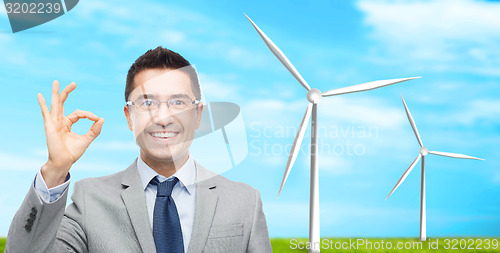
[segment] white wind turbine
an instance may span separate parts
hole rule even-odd
[[[403,174],[387,197],[386,200],[393,193],[406,178],[411,171],[419,160],[422,159],[421,166],[421,187],[420,210],[420,240],[425,242],[426,238],[426,212],[425,189],[425,166],[424,159],[427,154],[431,154],[449,157],[466,159],[485,160],[480,158],[479,158],[461,154],[444,152],[436,151],[429,151],[423,144],[414,121],[408,108],[403,97],[401,97],[405,108],[406,114],[410,123],[414,133],[418,141],[420,146],[419,153],[417,157]]]
[[[311,159],[310,182],[310,199],[309,222],[309,242],[311,247],[309,252],[319,252],[320,240],[319,210],[318,179],[318,160],[317,147],[318,143],[317,134],[317,103],[324,97],[364,91],[373,89],[418,78],[417,77],[383,80],[374,81],[370,82],[332,90],[322,93],[316,88],[311,88],[283,53],[264,33],[246,14],[245,15],[251,23],[265,43],[272,52],[288,70],[301,85],[308,91],[307,96],[309,103],[290,151],[289,157],[278,195],[278,198],[293,165],[296,159],[307,127],[306,125],[312,114],[311,127]]]

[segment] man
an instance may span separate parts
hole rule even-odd
[[[245,184],[233,182],[205,169],[190,156],[189,150],[195,131],[199,127],[203,110],[198,79],[194,68],[181,55],[161,47],[147,52],[136,60],[128,72],[125,94],[126,103],[124,110],[128,125],[140,147],[140,156],[125,170],[106,177],[84,179],[75,184],[71,203],[65,210],[71,167],[83,154],[89,145],[100,133],[104,120],[89,112],[77,110],[66,117],[64,113],[64,103],[70,93],[77,87],[73,82],[59,93],[59,83],[54,81],[52,89],[51,110],[47,108],[44,96],[37,94],[44,121],[49,157],[37,175],[22,205],[13,219],[7,239],[6,252],[190,252],[271,252],[271,247],[259,192]],[[71,132],[71,126],[83,117],[95,122],[85,136]]]

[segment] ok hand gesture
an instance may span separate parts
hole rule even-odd
[[[51,188],[64,183],[67,175],[71,167],[83,154],[94,139],[100,134],[104,119],[98,117],[93,113],[86,111],[76,110],[66,117],[64,114],[64,103],[69,95],[76,87],[76,83],[72,82],[59,94],[59,83],[56,79],[53,83],[52,89],[51,108],[49,112],[45,100],[42,94],[38,94],[38,100],[43,116],[49,156],[46,164],[42,166],[42,175],[48,187]],[[82,118],[86,118],[95,122],[86,134],[82,135],[77,134],[71,131],[72,125]]]

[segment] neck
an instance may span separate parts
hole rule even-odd
[[[184,165],[187,161],[189,157],[189,153],[185,153],[187,154],[181,158],[177,159],[171,159],[159,160],[150,158],[141,151],[140,154],[142,160],[151,168],[159,174],[167,178],[171,176]]]

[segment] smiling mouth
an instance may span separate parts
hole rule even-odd
[[[172,138],[179,134],[179,132],[150,132],[149,134],[153,137],[157,138],[161,138],[165,139]]]

